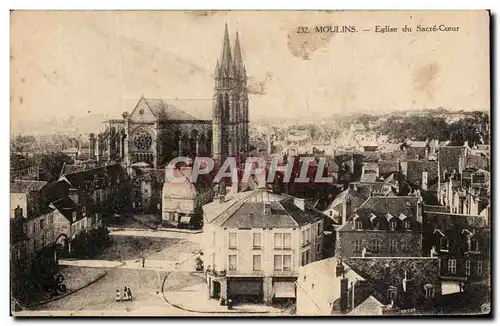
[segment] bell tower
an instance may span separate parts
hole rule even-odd
[[[241,161],[245,159],[248,151],[248,99],[246,69],[242,61],[242,56],[238,33],[236,33],[236,37],[234,45],[234,54],[231,50],[231,46],[228,31],[226,23],[221,54],[214,71],[214,79],[215,83],[213,99],[212,130],[213,135],[212,152],[216,165],[221,165],[225,158],[229,156],[235,157],[237,161]]]

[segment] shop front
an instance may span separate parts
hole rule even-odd
[[[264,298],[263,282],[263,278],[227,278],[228,290],[228,297],[235,303],[247,302],[258,303],[263,302]]]
[[[296,300],[296,278],[273,278],[272,285],[273,296],[272,299],[273,302],[287,302]]]

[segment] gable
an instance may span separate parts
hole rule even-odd
[[[130,116],[130,120],[131,122],[140,123],[152,123],[158,120],[157,117],[144,97],[141,97],[141,98],[136,105]]]

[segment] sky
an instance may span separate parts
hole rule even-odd
[[[228,24],[232,47],[237,29],[239,33],[243,58],[249,78],[250,102],[250,118],[275,118],[291,116],[320,119],[337,113],[354,112],[382,112],[443,107],[449,109],[489,109],[490,89],[489,80],[489,21],[487,12],[333,12],[299,11],[289,12],[243,11],[230,12],[100,11],[14,11],[11,15],[11,120],[13,129],[17,121],[44,121],[52,118],[79,117],[95,114],[119,117],[124,110],[131,112],[140,97],[172,99],[210,99],[213,94],[213,70],[221,52],[224,24]],[[298,26],[314,27],[326,25],[354,25],[359,32],[343,34],[297,33]],[[417,24],[429,26],[442,24],[461,27],[458,32],[420,32],[402,33],[400,28],[406,24],[415,28]],[[397,33],[374,33],[376,24],[398,27]]]

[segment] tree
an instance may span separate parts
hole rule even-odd
[[[46,181],[48,182],[52,182],[56,181],[59,177],[62,168],[65,162],[67,164],[72,164],[73,160],[67,155],[61,152],[56,152],[54,153],[50,153],[42,155],[40,163],[40,180]]]

